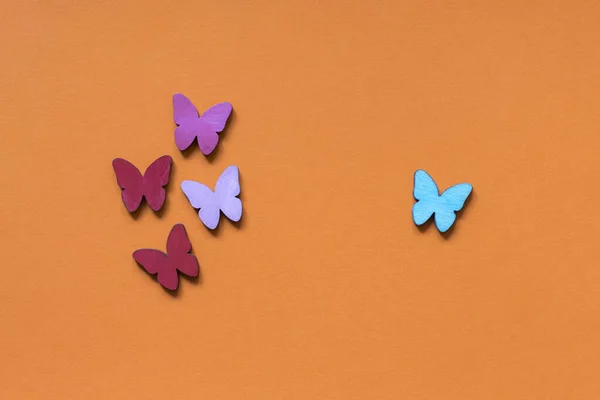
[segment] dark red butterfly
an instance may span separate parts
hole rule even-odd
[[[166,197],[166,193],[163,187],[168,184],[172,160],[171,156],[165,155],[154,161],[146,170],[143,176],[135,166],[126,160],[119,158],[114,159],[112,163],[117,180],[118,185],[123,189],[122,194],[123,202],[129,212],[133,212],[138,209],[144,196],[149,205],[154,211],[158,211],[163,205]]]
[[[193,254],[188,254],[191,250],[191,244],[188,238],[185,228],[183,224],[175,224],[171,230],[167,240],[167,253],[153,249],[142,249],[136,250],[133,254],[134,260],[144,268],[151,275],[157,275],[158,282],[164,287],[170,290],[176,290],[179,284],[178,271],[188,276],[193,277],[198,276],[199,270],[199,265],[197,259]]]

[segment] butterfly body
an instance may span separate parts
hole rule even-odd
[[[212,106],[200,116],[194,104],[183,94],[175,94],[173,97],[174,121],[178,125],[175,131],[175,141],[178,149],[182,151],[186,149],[196,140],[202,153],[206,155],[210,154],[217,146],[219,139],[218,133],[223,130],[232,110],[232,104],[225,102]]]
[[[237,197],[240,193],[239,172],[237,166],[228,166],[218,179],[214,192],[207,186],[201,183],[194,181],[188,180],[181,182],[181,188],[193,207],[199,210],[198,214],[202,222],[210,229],[214,229],[218,226],[221,211],[228,218],[235,222],[240,221],[242,214],[242,201]]]
[[[158,282],[164,287],[170,290],[176,290],[179,284],[178,271],[186,275],[193,277],[197,276],[199,272],[199,267],[197,259],[193,254],[189,254],[191,247],[185,228],[182,224],[177,224],[172,228],[167,241],[167,253],[154,249],[142,249],[136,250],[133,254],[133,259],[145,269],[150,275],[157,275]]]
[[[119,158],[114,159],[112,163],[119,187],[122,189],[122,199],[126,209],[130,212],[136,211],[139,207],[143,198],[145,198],[150,207],[157,212],[162,206],[166,198],[166,192],[164,188],[168,183],[169,179],[172,160],[171,156],[165,155],[154,161],[146,170],[143,175],[135,166],[126,160]]]
[[[458,184],[451,187],[446,190],[440,195],[437,186],[429,174],[422,170],[417,170],[414,179],[414,196],[417,201],[413,206],[412,211],[413,220],[416,225],[423,225],[433,214],[436,226],[440,232],[445,232],[449,230],[456,220],[456,216],[455,212],[462,209],[466,200],[472,192],[472,185],[465,183]]]

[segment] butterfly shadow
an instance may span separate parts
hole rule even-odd
[[[137,221],[142,212],[142,209],[148,207],[149,209],[149,207],[146,203],[145,199],[142,199],[142,200],[138,207],[135,211],[131,212],[130,212],[126,209],[127,213],[133,220]],[[119,188],[119,197],[122,197],[123,190]],[[120,204],[124,204],[122,200]]]
[[[245,224],[244,217],[242,216],[241,220],[236,222],[228,220],[225,216],[220,218],[225,219],[234,226],[234,227],[238,229],[242,229],[243,228]],[[220,237],[222,228],[221,227],[224,223],[224,221],[220,221],[219,225],[214,229],[208,231],[215,237]],[[245,214],[245,209],[244,212]]]
[[[158,218],[162,218],[168,207],[169,203],[169,190],[167,190],[167,195],[164,202],[162,207],[157,211],[153,211],[146,202],[144,199],[138,208],[138,209],[133,212],[128,213],[133,220],[137,221],[142,213],[149,212],[153,212]],[[142,210],[147,208],[149,210]]]
[[[456,226],[458,222],[462,219],[461,216],[465,213],[465,209],[467,209],[473,198],[476,196],[474,191],[472,191],[465,201],[464,205],[460,210],[456,212],[456,219],[450,228],[450,229],[445,232],[440,232],[440,234],[445,240],[449,240],[454,234],[456,230]],[[435,225],[433,215],[430,219],[423,224],[417,227],[420,232],[423,233],[428,230],[431,225]]]
[[[178,298],[181,296],[181,287],[184,281],[192,283],[195,285],[201,285],[203,282],[202,271],[199,267],[198,275],[194,277],[187,276],[178,272],[179,278],[179,287],[175,290],[171,290],[166,288],[159,284],[163,289],[166,292],[173,297]],[[152,276],[154,280],[156,280],[156,276]]]
[[[141,211],[144,209],[149,207],[145,200],[146,199],[143,199],[138,208],[134,211],[133,212],[129,212],[130,217],[134,220],[137,221],[140,217],[140,215],[146,211]]]
[[[209,163],[213,164],[218,158],[220,153],[220,149],[230,129],[235,125],[237,117],[236,116],[236,111],[232,109],[232,110],[224,129],[218,134],[219,138],[219,142],[215,148],[210,154],[205,156]],[[202,155],[198,145],[197,138],[195,138],[191,145],[186,149],[181,152],[184,158],[188,159],[195,151],[199,151]]]
[[[167,190],[167,195],[164,202],[162,207],[157,211],[153,211],[144,200],[140,206],[135,212],[129,213],[132,218],[136,221],[139,219],[141,214],[147,212],[153,212],[158,218],[162,218],[166,211],[169,206],[169,190]],[[147,208],[148,210],[143,211],[141,210]]]
[[[166,288],[161,285],[162,288],[173,297],[178,298],[181,294],[181,287],[184,282],[189,282],[195,285],[201,285],[203,282],[202,269],[198,257],[194,251],[193,246],[190,241],[191,247],[189,253],[195,256],[198,262],[198,276],[189,276],[182,273],[178,272],[179,280],[179,284],[178,289],[174,290],[170,290]]]
[[[140,269],[154,281],[158,285],[167,293],[171,296],[178,299],[181,295],[181,287],[184,282],[189,282],[195,285],[202,285],[203,281],[202,270],[199,266],[198,276],[193,277],[188,276],[179,272],[178,273],[179,280],[179,284],[177,289],[173,290],[166,288],[160,284],[157,279],[157,275],[153,275],[147,274],[144,270],[142,266],[136,263]]]

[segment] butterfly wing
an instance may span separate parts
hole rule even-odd
[[[462,183],[453,186],[445,190],[440,197],[440,204],[446,208],[453,211],[458,211],[462,209],[466,200],[472,192],[472,185],[467,183]]]
[[[223,200],[220,206],[221,210],[226,216],[229,220],[236,222],[240,221],[242,214],[242,203],[240,199],[236,197],[232,197]]]
[[[177,224],[172,228],[167,241],[167,250],[168,256],[175,266],[176,269],[188,276],[197,276],[199,272],[199,267],[197,259],[194,255],[188,254],[191,250],[191,244],[183,224]]]
[[[207,228],[214,230],[218,225],[220,218],[220,209],[215,206],[211,207],[205,207],[200,209],[198,213],[199,217]]]
[[[417,202],[413,205],[412,212],[413,220],[416,225],[421,225],[429,219],[436,210],[436,206],[439,196],[439,191],[437,186],[429,174],[423,170],[416,170],[414,178],[414,189],[413,194]]]
[[[176,128],[174,133],[176,146],[181,151],[185,150],[192,144],[194,140],[197,136],[198,131],[197,126],[197,121],[191,120],[190,121],[186,121]]]
[[[163,187],[167,185],[169,181],[172,159],[169,155],[165,155],[154,161],[146,170],[143,177],[145,198],[149,205],[154,211],[158,211],[163,205],[166,197],[166,193]]]
[[[157,279],[160,284],[167,289],[171,290],[175,290],[178,288],[179,280],[176,267],[173,262],[169,257],[166,262],[166,266],[162,270],[157,273]]]
[[[472,192],[472,185],[466,183],[462,183],[452,186],[443,192],[438,201],[435,216],[435,222],[437,227],[440,232],[446,232],[452,226],[456,219],[456,216],[455,212],[462,209],[466,200]]]
[[[239,171],[237,166],[228,166],[219,177],[216,184],[215,188],[215,192],[220,196],[232,196],[234,197],[239,195],[241,190],[239,180]]]
[[[416,170],[414,178],[414,190],[413,194],[416,200],[421,200],[436,199],[439,195],[439,191],[437,185],[431,177],[426,171],[422,170]]]
[[[431,202],[427,201],[419,201],[413,205],[412,210],[412,215],[414,223],[419,226],[423,224],[432,217],[435,211],[435,204]]]
[[[224,128],[233,108],[230,103],[224,102],[215,105],[205,111],[200,118],[200,126],[197,133],[198,144],[203,154],[208,155],[212,153],[218,144],[219,138],[216,132],[221,132]]]
[[[160,250],[148,249],[141,249],[133,252],[133,259],[145,269],[150,275],[154,275],[158,273],[164,269],[167,259],[167,255]]]
[[[200,209],[199,216],[203,223],[210,229],[215,229],[218,225],[220,215],[220,211],[215,193],[205,185],[191,180],[186,180],[181,183],[181,188],[192,206],[197,209]]]
[[[120,158],[115,158],[112,163],[119,187],[122,189],[122,199],[125,206],[129,212],[133,212],[138,209],[144,194],[144,185],[142,176],[139,170],[132,163]]]
[[[240,199],[236,197],[240,194],[239,171],[236,166],[228,166],[218,179],[215,189],[215,195],[217,199],[219,208],[231,220],[236,222],[240,220],[242,215],[242,203]]]
[[[445,210],[437,210],[434,217],[435,223],[439,231],[443,233],[449,230],[451,226],[452,226],[456,219],[456,215],[453,211]]]
[[[161,271],[164,267],[167,259],[167,255],[161,251],[153,249],[139,249],[134,252],[133,255],[134,260],[144,268],[148,273],[152,275],[156,274]]]
[[[208,155],[212,153],[218,144],[219,138],[217,134],[210,126],[202,123],[197,132],[198,145],[200,149],[204,155]]]
[[[210,188],[203,184],[195,181],[190,180],[186,180],[181,183],[181,188],[184,193],[188,199],[190,203],[194,208],[199,209],[216,205],[215,201],[215,197],[213,192]]]
[[[167,254],[172,255],[187,253],[191,252],[191,244],[188,237],[187,233],[183,224],[174,225],[169,234],[167,241]]]
[[[198,276],[199,272],[199,264],[197,259],[194,255],[190,254],[185,254],[180,257],[178,257],[177,262],[177,269],[182,273],[188,276],[193,277]]]
[[[178,286],[178,281],[177,270],[172,265],[167,255],[161,251],[153,249],[139,249],[134,252],[133,255],[134,260],[146,270],[149,274],[154,275],[156,274],[158,282],[164,287],[170,290],[176,290]]]
[[[200,117],[196,108],[190,100],[183,94],[178,93],[173,96],[174,121],[177,125],[181,125],[184,120],[191,118],[196,118]]]
[[[229,102],[224,102],[215,105],[206,110],[201,116],[200,119],[209,125],[213,128],[215,132],[221,132],[224,128],[229,117],[232,111],[232,106]]]
[[[174,136],[176,144],[179,150],[183,151],[191,145],[198,134],[203,124],[200,120],[198,112],[196,108],[188,98],[182,94],[175,94],[173,97],[174,121],[178,126],[175,130]]]

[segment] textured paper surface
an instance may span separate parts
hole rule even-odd
[[[0,399],[188,399],[251,400],[524,399],[589,400],[600,394],[600,268],[597,255],[600,238],[600,66],[599,5],[593,1],[351,1],[344,4],[312,0],[179,2],[116,0],[77,2],[49,0],[42,2],[1,2],[0,124],[2,187],[0,194],[1,272]],[[135,264],[130,254],[141,247],[164,249],[166,234],[177,221],[185,224],[202,269],[199,283],[182,284],[176,298],[165,292]],[[430,226],[422,232],[411,220],[413,175],[418,167],[430,172],[441,189],[466,180],[475,188],[449,239]],[[186,178],[213,184],[227,165],[239,165],[244,213],[239,228],[226,221],[214,233],[205,228],[177,185]],[[143,169],[160,154],[170,154],[174,161],[166,203],[158,216],[144,205],[135,219],[123,206],[110,162],[121,156]],[[176,149],[171,96],[184,92],[201,111],[220,101],[230,101],[235,108],[214,152],[207,158],[196,148],[183,154]]]

